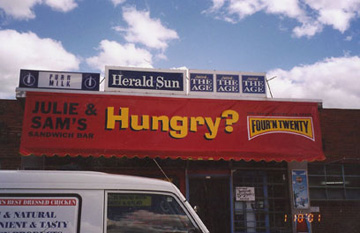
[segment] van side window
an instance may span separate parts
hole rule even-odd
[[[176,232],[195,232],[196,228],[174,197],[168,195],[156,194],[143,194],[121,193],[108,193],[107,210],[107,233],[134,232],[147,232],[151,233]]]

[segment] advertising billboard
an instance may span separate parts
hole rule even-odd
[[[267,91],[266,90],[266,73],[252,73],[220,71],[201,70],[197,70],[189,69],[189,88],[188,95],[195,96],[205,95],[212,96],[230,98],[228,97],[237,98],[247,98],[251,97],[256,98],[266,98]]]
[[[19,88],[51,89],[72,90],[99,91],[100,81],[100,73],[85,73],[73,72],[53,71],[49,71],[29,70],[21,69],[20,72],[19,84]]]
[[[324,159],[317,103],[309,102],[293,102],[249,100],[212,99],[115,95],[103,95],[29,92],[27,95],[22,134],[20,152],[24,155],[34,155],[107,156],[149,157],[217,160],[219,159],[281,161],[301,161],[305,160],[310,161]]]
[[[186,93],[187,82],[186,81],[186,70],[177,70],[173,69],[163,70],[151,69],[139,68],[119,67],[115,67],[105,66],[105,76],[106,82],[104,91],[109,92],[141,93],[171,94],[180,94],[185,95]]]

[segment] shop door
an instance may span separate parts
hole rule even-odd
[[[212,177],[208,176],[206,177],[193,177],[189,178],[189,200],[192,206],[196,206],[198,214],[211,233],[231,233],[230,204],[230,178],[226,176],[222,177]]]
[[[264,171],[258,170],[254,171],[244,170],[238,170],[233,173],[234,201],[234,233],[271,233],[276,232],[287,233],[291,233],[291,221],[285,220],[285,215],[290,213],[290,204],[288,192],[288,182],[286,177],[287,171],[285,170],[272,170]],[[254,188],[255,200],[250,201],[244,200],[237,196],[237,189],[248,187]]]

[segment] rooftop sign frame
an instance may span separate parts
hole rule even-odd
[[[188,95],[193,96],[214,95],[218,97],[232,97],[236,98],[241,97],[263,98],[267,98],[266,73],[258,72],[242,72],[220,71],[203,70],[189,69],[188,75],[189,81],[189,88]]]
[[[158,94],[181,95],[186,95],[187,91],[187,87],[186,70],[174,69],[159,69],[139,68],[135,68],[116,66],[105,66],[105,84],[104,91],[107,92],[139,93],[154,93]]]
[[[69,90],[92,91],[99,91],[100,83],[100,73],[90,73],[59,71],[36,70],[24,69],[20,69],[19,88],[22,89],[49,89],[56,90],[54,89],[65,90]]]

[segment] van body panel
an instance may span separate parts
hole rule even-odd
[[[109,189],[121,189],[136,190],[140,189],[151,190],[153,189],[165,191],[173,190],[173,184],[155,179],[122,175],[115,175],[98,172],[68,171],[29,171],[26,170],[22,171],[1,171],[0,182],[2,188],[17,188],[19,187],[33,189],[102,189],[100,190]]]
[[[95,172],[69,171],[0,171],[0,230],[8,230],[8,232],[21,232],[21,226],[16,224],[26,224],[26,232],[36,233],[36,231],[31,232],[31,226],[41,226],[43,231],[46,224],[52,227],[52,231],[44,231],[49,232],[66,233],[113,232],[107,228],[108,220],[107,216],[109,205],[107,198],[108,193],[120,193],[132,195],[142,195],[149,196],[156,194],[173,197],[181,207],[194,225],[202,232],[209,232],[179,190],[170,182],[148,178],[129,176],[117,175]],[[21,206],[22,204],[11,205],[10,201],[15,201],[19,203],[27,201],[35,204],[31,206],[28,204]],[[54,203],[59,200],[65,204],[41,206],[44,203]],[[18,222],[10,222],[8,217],[18,218]],[[36,216],[26,216],[25,220],[17,215],[30,215],[35,213]],[[61,219],[60,215],[64,215],[63,219]],[[74,203],[70,203],[73,199]],[[46,216],[39,216],[42,214]]]
[[[3,190],[0,183],[0,199],[4,197],[8,197],[12,198],[17,197],[22,198],[31,199],[36,196],[41,198],[43,197],[48,198],[58,196],[58,197],[75,196],[77,195],[81,197],[81,216],[78,216],[76,224],[79,224],[80,228],[80,232],[103,232],[103,223],[104,201],[100,199],[104,195],[104,191],[98,190],[61,190],[59,193],[59,190],[33,189],[17,189],[15,190],[11,189]],[[0,216],[0,223],[1,221],[1,214]]]

